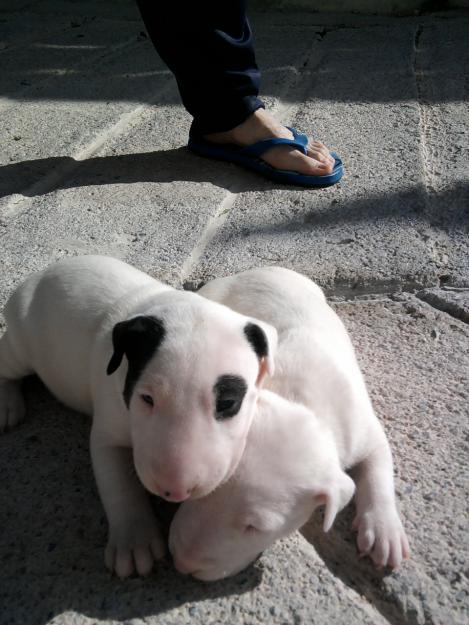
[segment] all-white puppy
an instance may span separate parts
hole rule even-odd
[[[98,487],[109,523],[109,538],[105,557],[107,566],[123,577],[137,569],[139,574],[149,573],[155,559],[164,554],[164,546],[145,489],[174,502],[204,496],[231,476],[242,455],[263,376],[272,371],[277,336],[274,329],[196,294],[173,289],[124,263],[108,257],[87,256],[63,260],[28,278],[13,294],[6,307],[7,330],[0,340],[0,431],[21,421],[25,411],[18,380],[34,372],[64,404],[93,416],[91,435],[91,457]]]
[[[354,482],[342,471],[357,465],[355,526],[358,531],[358,549],[364,554],[369,554],[377,565],[397,567],[408,554],[408,543],[395,504],[391,451],[384,432],[374,413],[350,340],[342,323],[326,302],[323,293],[312,281],[290,270],[272,267],[247,271],[234,276],[212,281],[198,292],[247,315],[253,314],[276,327],[279,337],[275,375],[266,384],[272,391],[260,392],[256,413],[243,457],[234,476],[225,484],[203,499],[183,503],[176,514],[170,530],[170,547],[177,569],[205,580],[214,580],[238,572],[275,540],[302,526],[318,505],[325,504],[324,531],[330,528],[336,514],[353,496]]]

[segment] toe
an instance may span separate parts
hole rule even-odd
[[[291,169],[305,175],[325,175],[332,172],[332,167],[324,156],[320,155],[319,158],[310,157],[303,154],[298,151],[295,151],[290,154],[291,162]]]
[[[105,553],[105,564],[106,568],[112,572],[113,572],[114,568],[115,554],[115,549],[113,545],[108,545],[106,546]]]
[[[332,173],[333,167],[328,163],[323,162],[312,158],[308,158],[308,161],[304,163],[304,171],[307,175],[311,175],[324,176],[328,174]]]
[[[134,566],[133,562],[132,553],[129,549],[117,549],[115,556],[115,571],[119,578],[123,579],[130,576],[134,571]]]
[[[366,554],[370,552],[372,548],[375,541],[375,536],[374,532],[371,528],[367,528],[363,530],[359,530],[357,538],[357,544],[358,548],[361,553]]]
[[[25,418],[25,404],[20,389],[19,383],[14,381],[4,380],[0,380],[0,433],[12,429]]]
[[[332,172],[333,166],[328,157],[321,152],[317,152],[317,158],[312,157],[304,154],[297,149],[286,146],[275,146],[262,155],[263,160],[276,169],[280,170],[293,171],[303,175],[319,176],[326,175]]]
[[[407,537],[405,533],[402,533],[400,543],[401,541],[401,545],[402,555],[403,559],[408,559],[410,556],[410,549]]]
[[[318,141],[309,141],[307,146],[308,150],[314,151],[322,154],[327,157],[331,155],[329,150],[322,142]]]
[[[18,398],[9,408],[7,420],[8,422],[8,428],[12,428],[24,420],[25,412],[25,407],[24,403],[21,398]]]
[[[158,538],[151,541],[150,545],[150,549],[153,556],[155,560],[163,560],[166,554],[166,549],[164,544],[161,539]]]
[[[153,567],[154,560],[151,552],[149,546],[145,546],[137,546],[134,551],[134,556],[135,566],[138,574],[142,576],[149,575]]]
[[[308,147],[307,156],[321,163],[329,168],[331,173],[335,163],[335,159],[330,155],[327,149],[319,149]]]
[[[388,564],[391,568],[396,569],[401,565],[403,555],[401,543],[400,539],[397,535],[395,539],[391,543],[389,553]]]
[[[378,568],[381,568],[386,566],[388,562],[390,547],[388,539],[378,539],[372,552],[371,557],[373,561]]]

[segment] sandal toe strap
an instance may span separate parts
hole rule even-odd
[[[297,149],[306,155],[307,153],[308,137],[305,135],[300,133],[293,128],[287,127],[293,133],[293,139],[283,138],[271,138],[257,142],[249,146],[245,147],[239,152],[247,156],[256,157],[260,157],[265,152],[275,146],[280,145],[288,145]]]

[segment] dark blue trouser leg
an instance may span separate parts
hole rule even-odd
[[[256,63],[251,29],[245,13],[245,0],[136,0],[146,28],[158,53],[176,77],[183,105],[194,118],[191,129],[191,135],[200,135],[228,130],[240,124],[254,111],[264,106],[258,97],[260,76]]]

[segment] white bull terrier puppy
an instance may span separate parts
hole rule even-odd
[[[254,315],[277,328],[278,336],[275,375],[265,384],[272,390],[260,392],[256,413],[243,457],[234,476],[225,484],[204,498],[183,503],[172,521],[169,542],[175,565],[180,571],[204,580],[212,580],[232,575],[245,567],[275,540],[301,527],[317,506],[325,503],[324,531],[331,527],[336,514],[352,497],[355,485],[343,470],[356,466],[356,514],[354,525],[358,532],[357,543],[361,554],[369,554],[377,566],[397,567],[409,553],[408,543],[395,504],[391,451],[384,432],[374,412],[346,330],[336,314],[328,305],[320,288],[304,276],[283,268],[270,267],[252,270],[208,283],[198,293],[246,315]]]
[[[0,340],[0,431],[13,426],[23,418],[25,410],[18,379],[35,372],[55,396],[71,408],[93,416],[90,444],[94,472],[109,524],[109,538],[104,557],[108,567],[123,578],[135,570],[144,575],[164,553],[164,545],[145,489],[172,502],[206,495],[232,475],[242,455],[257,400],[258,388],[266,374],[272,372],[277,337],[275,329],[194,293],[178,291],[120,261],[107,257],[87,256],[62,260],[37,274],[33,274],[12,294],[5,311],[7,330]]]

